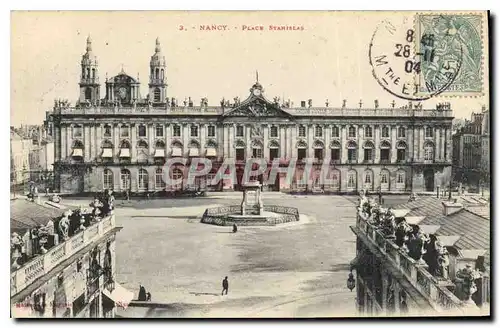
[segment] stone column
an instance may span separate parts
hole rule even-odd
[[[89,162],[91,158],[90,150],[92,145],[91,143],[90,132],[90,125],[86,124],[84,124],[82,125],[83,133],[84,153],[84,160],[85,162]]]
[[[251,129],[249,125],[245,125],[244,129],[245,129],[244,133],[246,145],[246,158],[250,158],[252,157],[251,136]]]
[[[60,127],[60,145],[61,143],[60,152],[61,160],[65,160],[66,159],[68,155],[67,154],[67,130],[66,126],[61,124]]]
[[[137,161],[137,153],[136,149],[137,139],[137,125],[134,123],[132,123],[131,126],[131,161],[133,162]],[[131,174],[133,174],[132,171]]]
[[[423,126],[421,126],[419,132],[419,160],[422,161],[424,160],[424,130],[425,130]]]
[[[391,126],[391,132],[390,130],[391,136],[391,163],[395,163],[397,160],[397,153],[396,149],[397,139],[397,130],[399,126],[393,126],[395,125]]]
[[[420,152],[419,149],[420,132],[418,126],[413,126],[413,135],[412,133],[413,139],[413,157],[414,161],[419,161]]]
[[[61,130],[60,126],[56,126],[55,128],[54,126],[54,151],[55,149],[54,156],[54,160],[57,161],[61,159],[61,152],[62,148],[61,141]]]
[[[366,126],[361,125],[357,125],[356,127],[358,138],[357,137],[358,141],[357,143],[358,145],[358,163],[362,163],[364,159],[364,150],[363,145],[365,140],[364,139],[364,127]]]
[[[445,140],[446,136],[446,133],[445,128],[441,128],[440,131],[440,159],[445,160],[446,158],[445,154],[446,152],[445,148],[446,146]]]
[[[120,125],[116,123],[112,124],[114,140],[113,142],[114,152],[114,157],[118,159],[119,153],[121,139],[120,141]]]
[[[72,127],[73,126],[69,125],[67,126],[66,127],[66,145],[67,153],[66,157],[71,156],[72,156]]]
[[[103,125],[101,124],[96,124],[93,130],[94,130],[94,140],[95,138],[94,154],[95,158],[98,158],[101,154],[101,147],[102,143]],[[114,127],[111,128],[114,129]]]
[[[171,137],[172,139],[171,130],[171,126],[170,124],[166,124],[165,127],[165,146],[166,144],[165,153],[166,157],[168,157],[170,156],[171,148]]]
[[[189,124],[183,123],[182,123],[181,127],[182,131],[182,135],[183,151],[183,155],[184,157],[184,152],[189,151],[189,147],[190,131],[190,126],[187,125]]]
[[[452,129],[448,128],[445,130],[446,140],[446,148],[447,146],[446,160],[447,162],[451,162],[452,150],[452,137],[451,130]]]
[[[313,146],[314,134],[315,125],[312,124],[308,124],[306,125],[307,129],[307,147],[308,145],[307,156],[309,158],[313,158],[314,156],[314,150]]]
[[[229,124],[231,125],[227,125],[227,133],[228,131],[227,138],[227,153],[224,154],[229,158],[235,158],[235,135],[236,125],[234,124]]]
[[[288,146],[287,133],[287,129],[283,125],[279,125],[278,127],[279,131],[279,136],[278,134],[279,140],[280,149],[279,152],[280,158],[282,158],[286,157],[288,152],[287,151]]]
[[[269,139],[269,128],[268,124],[264,124],[262,125],[263,131],[263,150],[262,148],[263,153],[264,154],[262,154],[265,159],[266,157],[268,161],[269,159],[269,149],[268,145]]]
[[[406,160],[408,160],[412,157],[414,156],[413,131],[413,127],[408,126],[407,129],[407,148],[406,152],[407,152]],[[397,152],[397,149],[396,150]]]
[[[291,150],[290,154],[291,158],[293,158],[297,159],[297,155],[298,155],[296,144],[297,144],[297,136],[298,130],[297,132],[298,126],[289,126],[288,129],[291,136],[290,141],[290,150]]]
[[[323,126],[325,141],[325,147],[323,156],[325,161],[330,161],[331,157],[331,150],[330,146],[331,140],[331,126],[329,125],[325,125]]]
[[[341,138],[340,143],[341,141],[341,163],[346,163],[348,159],[347,140],[348,140],[347,135],[347,129],[346,125],[342,125],[341,128],[340,134]],[[345,177],[340,177],[343,178]]]
[[[441,130],[438,126],[435,130],[434,140],[435,146],[435,158],[436,160],[440,160],[442,157],[441,153],[442,151],[440,141],[440,136]]]
[[[375,163],[379,163],[381,158],[380,153],[381,134],[380,125],[376,124],[374,127],[374,141],[375,150],[374,148],[375,155],[374,160],[375,158]],[[394,149],[395,149],[396,145],[394,144],[393,146],[391,143],[391,148]],[[391,156],[394,152],[395,154],[395,151],[391,151]]]
[[[206,135],[206,124],[202,123],[201,125],[200,123],[200,152],[199,156],[202,157],[206,156],[205,155],[205,151]]]
[[[149,123],[147,124],[148,134],[148,141],[149,139],[148,146],[149,146],[148,153],[148,157],[152,155],[151,150],[152,149],[154,149],[155,137],[155,125],[151,123]],[[149,158],[148,159],[149,161]]]

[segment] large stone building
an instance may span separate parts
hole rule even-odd
[[[369,316],[444,315],[490,315],[490,225],[489,204],[486,200],[475,197],[468,199],[462,197],[453,201],[431,197],[424,197],[398,206],[389,212],[372,202],[360,202],[356,226],[351,227],[357,238],[357,255],[351,264],[356,271],[357,305],[360,314]]]
[[[490,148],[490,111],[483,108],[482,132],[481,141],[481,147],[482,151],[481,158],[481,164],[482,176],[484,184],[488,186],[490,185],[490,155],[491,157]]]
[[[111,213],[97,217],[91,217],[76,209],[65,208],[49,202],[42,203],[39,199],[34,203],[24,199],[11,200],[11,262],[11,285],[10,290],[11,316],[15,318],[48,318],[115,317],[116,306],[126,306],[132,299],[133,293],[126,290],[116,281],[115,246],[116,233],[122,228],[115,226],[115,216]]]
[[[191,97],[181,101],[174,96],[167,97],[167,78],[166,63],[158,40],[149,64],[148,96],[141,97],[139,80],[121,72],[116,76],[106,79],[104,97],[100,97],[101,91],[98,62],[92,51],[91,39],[87,39],[87,52],[82,56],[79,99],[73,108],[68,101],[57,101],[47,120],[55,140],[55,178],[61,192],[79,193],[110,189],[117,191],[148,192],[174,188],[188,188],[187,183],[166,186],[164,177],[166,173],[174,178],[185,177],[187,169],[181,165],[170,168],[168,173],[163,165],[168,158],[179,157],[189,160],[194,157],[205,157],[212,160],[212,171],[205,177],[195,179],[194,184],[217,190],[231,190],[240,187],[246,158],[278,159],[281,167],[286,167],[294,159],[298,160],[294,178],[289,182],[281,172],[274,181],[266,181],[267,172],[263,174],[264,187],[271,190],[298,191],[314,188],[332,192],[351,192],[364,189],[388,192],[431,191],[448,183],[451,175],[452,141],[451,137],[452,111],[449,104],[440,104],[435,108],[423,109],[421,104],[409,104],[397,109],[394,101],[386,106],[375,100],[372,107],[364,107],[362,101],[353,106],[330,107],[327,100],[324,107],[314,107],[311,100],[301,101],[299,107],[292,108],[290,100],[275,98],[271,101],[266,98],[263,87],[257,80],[253,85],[247,98],[241,101],[236,97],[233,101],[221,100],[219,106],[210,106],[206,97],[196,104]],[[236,181],[225,180],[213,186],[213,177],[227,158],[236,160]],[[313,172],[303,180],[304,158],[313,160]],[[324,163],[328,169],[328,185],[319,178],[319,169]]]
[[[11,162],[10,181],[12,187],[16,187],[20,185],[25,184],[29,181],[30,160],[30,152],[32,148],[32,143],[30,139],[25,138],[18,133],[15,129],[11,127],[10,134],[10,156]]]

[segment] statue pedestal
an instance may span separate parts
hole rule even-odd
[[[241,205],[241,215],[263,215],[263,204],[261,194],[261,186],[259,182],[249,182],[243,186],[243,199]]]

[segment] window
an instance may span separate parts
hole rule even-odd
[[[144,169],[140,169],[138,175],[138,190],[140,191],[144,191],[148,190],[148,174],[146,170]]]
[[[365,184],[371,184],[372,182],[371,176],[371,172],[366,172],[365,175]]]
[[[348,161],[351,162],[357,161],[357,147],[356,143],[351,141],[352,142],[349,142],[347,146],[348,150]]]
[[[208,132],[208,137],[215,137],[215,126],[211,125],[209,125],[207,130]]]
[[[174,125],[173,128],[173,136],[176,137],[180,137],[181,135],[181,127],[178,125]]]
[[[315,137],[320,138],[323,136],[323,128],[320,126],[316,126],[315,131]]]
[[[369,148],[365,148],[364,151],[364,161],[372,161],[373,159],[373,149]]]
[[[356,137],[356,128],[352,126],[350,126],[348,130],[348,135],[351,139],[352,138]]]
[[[270,136],[273,138],[277,138],[278,136],[278,127],[274,126],[271,126],[270,131]]]
[[[399,184],[404,184],[405,176],[404,172],[398,172],[397,174],[397,178],[396,182]]]
[[[103,173],[103,189],[113,190],[113,174],[111,170],[109,169],[105,169]]]
[[[300,161],[304,159],[305,157],[306,159],[306,150],[305,148],[301,148],[299,149],[298,150],[298,160]]]
[[[139,125],[138,128],[138,136],[141,137],[146,137],[146,126],[142,125]]]
[[[253,158],[260,158],[264,157],[262,155],[262,149],[260,148],[253,148]]]
[[[241,148],[237,148],[236,151],[236,160],[239,161],[244,161],[245,159],[245,149]]]
[[[323,149],[314,149],[314,158],[318,160],[323,160]]]
[[[299,127],[299,137],[305,137],[306,135],[306,130],[305,126],[301,125]]]
[[[111,126],[109,125],[105,125],[104,128],[104,137],[111,137]]]
[[[155,189],[164,189],[166,186],[166,184],[163,179],[163,171],[161,168],[157,168],[155,172]]]
[[[429,161],[435,160],[434,159],[434,145],[430,143],[427,143],[424,147],[424,160]]]
[[[122,125],[120,130],[120,134],[122,138],[128,138],[129,136],[129,127],[125,125]]]
[[[85,100],[89,100],[89,102],[92,98],[92,92],[91,88],[86,88],[85,91]]]
[[[349,171],[348,174],[347,188],[350,189],[355,189],[356,187],[356,172],[354,171]]]
[[[216,174],[214,173],[209,173],[207,176],[207,184],[208,186],[212,186],[216,185],[214,179],[215,181]]]
[[[388,183],[388,179],[387,172],[386,173],[385,171],[381,173],[381,184],[386,184]]]
[[[389,138],[389,128],[385,126],[382,129],[382,137],[385,138]]]
[[[433,129],[430,127],[426,127],[425,130],[425,137],[428,138],[432,138],[433,136]]]
[[[404,127],[399,127],[398,130],[398,138],[405,138],[406,136],[406,131]]]
[[[131,178],[130,173],[131,172],[126,169],[122,169],[121,172],[120,176],[121,184],[121,189],[124,190],[130,190],[130,182]]]
[[[397,161],[400,162],[404,162],[406,159],[406,144],[402,141],[400,141],[397,145]]]
[[[340,134],[339,133],[339,128],[337,126],[333,126],[332,129],[332,137],[337,138],[338,138]]]
[[[160,102],[161,100],[161,92],[159,88],[155,88],[154,91],[154,102]]]
[[[391,147],[390,143],[386,141],[382,141],[381,145],[380,146],[380,160],[386,162],[390,161],[390,151]]]
[[[365,129],[365,137],[372,138],[373,136],[373,130],[371,126],[367,126]]]
[[[163,125],[157,125],[156,128],[156,137],[163,137],[164,135],[164,129]]]
[[[193,137],[198,137],[198,126],[194,125],[191,125],[190,130],[190,136]]]
[[[95,68],[92,68],[92,78],[95,79],[96,77],[96,73],[95,75],[96,71]]]
[[[164,69],[161,69],[161,73],[160,76],[161,80],[164,80]]]
[[[177,168],[173,170],[172,175],[172,179],[175,184],[173,187],[175,188],[173,189],[182,189],[183,172],[179,169]]]
[[[147,162],[148,160],[148,153],[149,148],[147,143],[143,140],[140,140],[137,145],[137,161],[142,162]]]
[[[270,154],[269,158],[271,162],[272,161],[277,158],[279,158],[279,149],[277,148],[270,148]]]
[[[335,161],[339,161],[340,159],[340,149],[331,149],[331,160]]]
[[[73,138],[81,138],[83,133],[82,132],[83,129],[81,125],[77,125],[73,126]]]
[[[155,71],[155,79],[159,79],[159,68],[156,68]]]
[[[244,127],[242,126],[237,126],[236,129],[236,136],[239,137],[243,137],[244,135]]]

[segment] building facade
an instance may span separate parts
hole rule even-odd
[[[133,295],[116,282],[115,245],[115,237],[120,228],[115,226],[115,218],[112,213],[101,218],[84,219],[82,224],[81,217],[75,211],[59,208],[54,205],[37,203],[22,199],[11,201],[11,316],[15,318],[74,318],[89,317],[93,318],[114,317],[117,306],[122,306],[131,300]]]
[[[24,184],[29,181],[30,159],[30,152],[32,148],[31,140],[24,138],[11,128],[10,135],[10,146],[11,168],[11,174],[10,181],[12,186],[16,186]]]
[[[477,209],[466,209],[460,202],[425,197],[402,205],[388,211],[374,202],[365,199],[360,202],[356,226],[351,227],[356,236],[357,256],[351,263],[351,270],[356,270],[356,301],[359,314],[369,316],[490,315],[490,270],[489,215],[479,215]],[[474,204],[488,210],[489,204]]]
[[[195,179],[194,185],[216,190],[234,190],[240,187],[246,158],[264,158],[269,162],[267,171],[259,178],[268,190],[301,191],[313,188],[335,193],[354,192],[363,189],[386,192],[433,191],[436,187],[447,184],[451,176],[452,139],[452,111],[449,104],[441,104],[431,109],[423,109],[421,105],[410,104],[398,109],[394,103],[382,107],[376,100],[371,107],[364,107],[362,101],[354,106],[330,107],[328,101],[321,107],[312,106],[312,100],[300,101],[300,106],[293,108],[290,100],[266,99],[263,86],[256,80],[246,99],[221,100],[219,106],[210,106],[206,97],[197,102],[190,98],[182,100],[167,95],[166,63],[158,39],[150,65],[147,97],[141,97],[139,80],[122,72],[111,78],[106,78],[104,97],[100,97],[98,62],[93,53],[91,40],[87,39],[87,52],[82,56],[79,100],[74,107],[67,101],[57,101],[47,117],[55,142],[55,174],[56,184],[61,192],[78,193],[111,189],[115,191],[148,192],[192,187],[187,182],[170,186],[166,185],[163,176],[167,174],[175,179],[186,178],[190,159],[197,157],[206,157],[212,161],[212,170],[206,176]],[[213,185],[213,178],[226,158],[236,161],[236,181],[224,180]],[[279,160],[279,167],[286,168],[293,159],[298,160],[292,181],[285,179],[286,173],[279,173],[273,182],[266,179],[272,166],[270,161]],[[320,169],[325,163],[328,170],[327,176],[332,182],[325,184],[318,178]],[[170,158],[185,158],[188,165],[163,166]],[[313,163],[312,173],[303,178],[306,157]]]
[[[482,129],[481,144],[481,148],[482,152],[481,157],[481,168],[483,181],[488,187],[490,183],[490,155],[491,157],[490,150],[490,115],[489,111],[484,108],[483,111]]]

